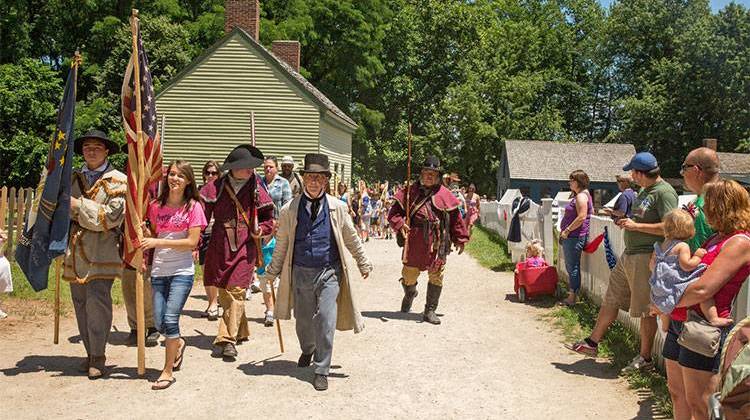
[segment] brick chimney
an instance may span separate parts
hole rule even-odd
[[[703,146],[711,149],[715,151],[717,151],[718,139],[712,138],[705,138],[707,139],[703,139]]]
[[[301,47],[299,41],[284,40],[272,41],[272,51],[274,55],[288,64],[296,71],[299,72],[300,68],[300,61]]]
[[[260,9],[259,0],[225,0],[225,33],[231,32],[235,26],[242,29],[252,36],[257,42],[259,39],[260,15]]]

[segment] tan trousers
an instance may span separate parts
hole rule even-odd
[[[404,265],[402,269],[403,284],[407,286],[415,285],[420,274],[420,270],[417,268]],[[438,270],[434,271],[428,271],[428,282],[431,284],[442,287],[443,283],[444,273],[444,269],[445,265],[443,263]]]
[[[239,340],[243,340],[249,338],[249,331],[248,320],[245,313],[245,298],[246,288],[233,287],[229,289],[218,288],[218,302],[223,310],[223,315],[219,322],[219,330],[213,345],[228,343],[236,344]]]
[[[121,281],[123,297],[125,302],[128,324],[131,330],[135,330],[137,326],[136,293],[136,271],[126,267],[123,271],[122,281]],[[144,273],[144,287],[143,291],[144,299],[145,328],[154,328],[153,305],[153,300],[150,276],[150,269]]]

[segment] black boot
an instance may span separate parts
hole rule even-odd
[[[427,292],[426,303],[423,318],[424,321],[438,326],[441,322],[435,312],[437,308],[442,288],[443,287],[429,283]]]
[[[406,313],[410,312],[412,306],[413,300],[417,297],[418,293],[417,288],[417,284],[412,285],[408,286],[403,283],[403,277],[401,283],[404,290],[404,296],[402,300],[401,308],[401,312]]]

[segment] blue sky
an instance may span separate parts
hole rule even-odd
[[[718,11],[731,2],[731,0],[710,0],[711,7],[714,12]],[[734,2],[745,6],[746,7],[750,7],[750,0],[735,0]],[[616,0],[600,0],[600,3],[605,6],[607,6]]]

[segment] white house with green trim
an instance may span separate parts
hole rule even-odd
[[[239,22],[227,22],[228,33],[178,74],[156,97],[159,116],[166,115],[166,126],[164,132],[164,157],[165,163],[180,157],[191,162],[198,177],[201,166],[208,160],[217,160],[220,164],[230,151],[239,144],[251,142],[250,113],[255,112],[256,146],[267,156],[292,155],[297,163],[295,170],[300,168],[305,153],[323,153],[329,156],[332,172],[347,183],[351,180],[351,166],[352,135],[357,127],[356,123],[303,77],[299,73],[299,43],[286,41],[279,42],[279,51],[275,54],[263,47],[257,40],[257,26],[250,28],[250,33],[238,25],[243,23],[241,18]],[[257,22],[257,10],[249,19]]]

